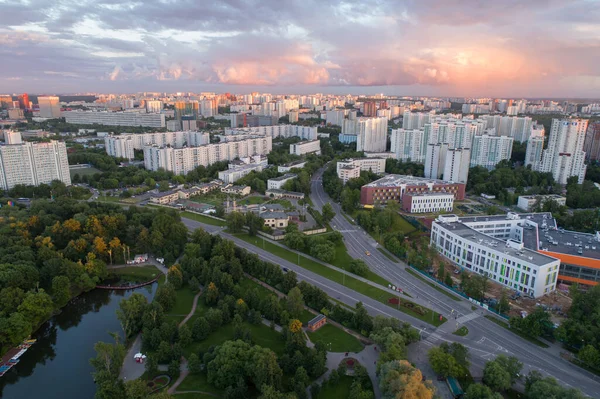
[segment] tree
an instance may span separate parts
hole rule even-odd
[[[167,282],[161,286],[157,289],[155,298],[158,303],[162,306],[164,310],[169,311],[175,304],[177,295],[173,286],[173,285]]]
[[[446,276],[445,269],[443,263],[440,262],[438,269],[437,278],[440,281],[444,281],[445,279],[445,274]]]
[[[146,399],[148,395],[148,389],[146,381],[142,379],[134,379],[136,380],[125,381],[125,389],[126,399]]]
[[[217,303],[219,296],[219,291],[217,287],[214,282],[210,282],[206,291],[205,298],[205,300],[207,305],[213,305]]]
[[[124,332],[126,338],[129,338],[140,331],[142,326],[144,312],[146,309],[147,301],[146,297],[139,293],[133,293],[128,299],[122,299],[117,310],[117,317]]]
[[[246,219],[243,213],[237,212],[232,212],[226,216],[226,221],[227,227],[229,231],[233,233],[237,233],[241,231],[245,224]]]
[[[32,329],[37,328],[40,324],[48,319],[52,313],[54,305],[50,296],[42,289],[37,292],[31,291],[27,293],[22,303],[18,307],[18,312],[22,314],[26,320],[30,322]]]
[[[283,278],[281,282],[282,290],[284,292],[288,292],[294,287],[297,285],[297,274],[292,270],[289,271],[283,275]]]
[[[499,313],[507,314],[510,310],[510,305],[506,291],[507,290],[503,290],[501,296],[500,300],[498,304],[497,309]]]
[[[201,373],[202,369],[202,362],[200,358],[194,353],[192,353],[188,358],[188,370],[193,374],[197,374]]]
[[[380,372],[380,387],[383,399],[432,399],[434,394],[434,390],[430,382],[423,382],[421,371],[411,366],[409,362],[404,360],[395,360],[382,364]]]
[[[537,307],[531,314],[524,318],[514,317],[510,319],[510,326],[517,329],[533,337],[546,336],[551,336],[553,329],[553,325],[550,314],[541,307]]]
[[[172,266],[168,269],[167,280],[176,290],[181,288],[183,284],[183,274],[180,266],[176,264]]]
[[[299,318],[304,310],[304,302],[302,293],[298,287],[294,287],[289,291],[287,299],[287,309],[290,315],[295,318]]]
[[[336,215],[335,211],[334,211],[332,206],[330,203],[326,203],[322,208],[322,215],[324,223],[329,223]]]
[[[146,371],[149,376],[153,376],[157,374],[158,372],[158,364],[156,356],[148,356],[145,362],[145,369]]]
[[[525,394],[528,399],[548,399],[552,398],[571,399],[583,399],[587,397],[580,392],[581,391],[571,388],[564,388],[559,384],[557,380],[551,377],[542,378],[540,373],[536,371],[536,375],[533,375],[531,379],[528,377],[525,388]],[[530,376],[534,373],[531,371]]]
[[[486,362],[483,373],[483,382],[495,391],[505,391],[511,387],[511,376],[509,372],[499,363],[494,360]]]
[[[180,361],[177,359],[175,359],[170,362],[168,366],[167,373],[171,378],[175,379],[179,376],[180,372]]]
[[[498,363],[509,373],[511,385],[515,384],[520,378],[520,373],[523,367],[523,363],[519,361],[516,357],[512,356],[498,355],[495,360]]]
[[[94,345],[97,357],[90,359],[90,364],[94,367],[95,371],[93,374],[95,379],[99,386],[99,390],[113,392],[123,390],[123,386],[119,386],[120,380],[118,377],[126,352],[125,347],[117,341],[115,344],[111,344],[103,342],[99,342]],[[115,333],[113,337],[118,337]]]
[[[211,332],[209,324],[205,317],[198,317],[194,322],[192,330],[192,334],[194,339],[198,341],[204,340]]]
[[[580,360],[587,365],[593,368],[599,368],[600,364],[600,354],[598,350],[593,346],[588,344],[580,349],[577,355]]]
[[[490,388],[481,384],[477,383],[475,384],[471,384],[467,390],[465,394],[465,399],[502,399],[502,395],[498,393],[493,392]]]
[[[248,226],[248,231],[249,235],[254,236],[261,230],[264,225],[264,220],[257,214],[251,211],[248,211],[245,216],[245,221],[247,228]]]
[[[301,233],[296,231],[296,232],[287,233],[285,236],[284,240],[284,244],[290,248],[296,250],[302,251],[304,249],[305,245],[305,238],[304,234]]]
[[[289,323],[289,328],[290,332],[295,333],[297,333],[301,331],[302,327],[302,323],[300,320],[296,319],[292,319]]]
[[[65,306],[71,297],[71,291],[70,293],[71,284],[68,277],[64,276],[55,276],[52,281],[52,287],[53,299],[56,306],[58,308]]]
[[[184,324],[179,327],[179,342],[183,348],[189,345],[192,341],[192,332],[188,325]]]
[[[366,263],[363,260],[359,259],[354,259],[350,261],[348,265],[348,269],[350,272],[363,277],[366,277],[368,273],[370,270]]]
[[[428,354],[429,362],[434,372],[439,375],[445,377],[457,377],[461,375],[461,368],[456,361],[451,355],[440,348],[434,347],[429,350]]]

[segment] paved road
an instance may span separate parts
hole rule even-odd
[[[502,353],[518,357],[524,364],[524,374],[533,369],[552,376],[566,386],[578,388],[592,397],[600,397],[600,378],[577,367],[558,356],[558,351],[540,348],[526,341],[482,317],[483,310],[471,311],[471,305],[467,300],[454,301],[405,271],[406,264],[393,262],[378,251],[376,241],[358,226],[351,223],[341,214],[341,207],[329,198],[322,188],[322,178],[323,168],[313,175],[311,186],[311,198],[316,209],[321,209],[325,203],[331,203],[336,213],[331,225],[343,234],[349,254],[353,257],[363,259],[373,271],[410,293],[413,297],[431,304],[431,308],[441,312],[451,320],[432,332],[430,327],[424,327],[422,322],[412,323],[416,327],[426,331],[424,340],[416,345],[420,351],[426,351],[430,346],[438,345],[442,342],[459,342],[469,347],[475,370],[480,369],[486,361]],[[377,302],[369,304],[369,310],[374,312],[393,313],[393,309]],[[469,328],[469,336],[459,337],[451,334],[458,327],[457,320]],[[341,287],[339,290],[354,296],[360,295]],[[406,320],[406,315],[402,315],[399,319]],[[368,257],[364,251],[368,251],[372,254]],[[378,310],[373,311],[372,306]]]

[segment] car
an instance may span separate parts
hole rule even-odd
[[[440,375],[438,375],[437,378],[438,381],[445,381],[446,378]]]
[[[368,257],[369,256],[372,254],[368,251],[365,251],[365,253]]]
[[[290,270],[288,268],[284,267],[282,268],[283,272],[287,272]]]

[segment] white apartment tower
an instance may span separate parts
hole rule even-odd
[[[423,163],[425,160],[427,149],[429,133],[419,129],[393,129],[391,133],[391,152],[395,154],[395,158],[404,161],[409,161]]]
[[[443,176],[443,180],[460,183],[467,183],[470,164],[470,150],[466,148],[460,148],[456,149],[448,149],[446,152]]]
[[[388,120],[384,117],[378,117],[366,118],[362,117],[349,122],[356,122],[357,147],[357,151],[372,152],[382,152],[386,150],[387,140]]]
[[[525,160],[525,166],[531,165],[532,170],[540,170],[541,166],[543,150],[544,142],[544,137],[531,136],[528,141],[527,144]]]
[[[502,160],[510,159],[512,154],[513,141],[514,141],[512,137],[483,135],[474,137],[471,153],[470,167],[481,166],[491,170]]]
[[[427,149],[425,161],[424,176],[431,179],[440,179],[443,175],[445,166],[446,154],[448,150],[448,144],[437,143],[439,144],[428,144]]]
[[[569,177],[577,175],[579,184],[583,183],[585,176],[587,166],[584,162],[585,158],[585,153],[583,149],[588,120],[580,119],[553,119],[550,131],[549,140],[547,149],[543,151],[542,161],[540,171],[545,172],[551,172],[557,183],[562,184],[566,184]]]
[[[60,180],[66,185],[71,185],[66,147],[65,142],[52,141],[45,143],[35,143],[27,142],[1,146],[0,149],[0,189],[9,190],[19,184],[36,186],[42,184],[48,184],[55,180]]]
[[[55,96],[38,96],[38,101],[40,113],[40,117],[45,118],[52,118],[52,119],[61,117],[61,112],[59,100],[59,97]]]
[[[146,103],[146,109],[148,113],[159,113],[163,110],[163,105],[162,101],[156,100],[147,100]]]

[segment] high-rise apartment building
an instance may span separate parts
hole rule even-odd
[[[38,99],[40,117],[45,118],[51,118],[53,119],[61,117],[61,110],[58,96],[39,96]]]
[[[163,105],[162,101],[156,100],[149,100],[147,101],[146,102],[146,111],[150,113],[159,113],[163,110]]]
[[[66,147],[64,142],[52,141],[45,143],[40,143],[22,142],[14,137],[11,141],[16,144],[8,144],[0,147],[0,189],[9,190],[18,185],[33,185],[48,184],[55,180],[59,180],[67,185],[71,185]]]
[[[544,143],[544,137],[535,136],[531,136],[527,143],[525,160],[524,164],[527,166],[531,165],[532,170],[536,170],[536,171],[541,169],[541,165]]]
[[[208,144],[210,143],[210,137],[209,133],[194,131],[163,132],[136,134],[124,134],[116,136],[109,136],[105,137],[105,148],[108,155],[121,158],[134,159],[134,150],[143,150],[144,146],[155,145],[160,147],[167,146],[177,148],[181,148],[185,146],[189,146],[193,147]]]
[[[412,114],[410,110],[406,110],[403,115],[403,120],[402,125],[403,129],[418,129],[422,128],[425,124],[430,122],[432,117],[436,115],[433,112],[429,113],[424,113],[420,112]]]
[[[133,139],[131,135],[126,136],[109,136],[105,137],[105,149],[107,154],[114,157],[119,158],[124,158],[130,160],[134,159],[134,152]]]
[[[553,119],[549,135],[548,148],[543,153],[540,171],[545,172],[551,172],[556,182],[560,184],[566,184],[568,178],[572,176],[577,176],[579,184],[583,183],[587,167],[584,162],[586,153],[583,150],[588,120],[582,119]]]
[[[590,160],[600,160],[600,122],[595,122],[590,124],[587,130],[586,137],[584,143],[584,151],[586,154],[586,158]]]
[[[495,167],[500,161],[510,159],[512,154],[513,141],[514,141],[512,137],[499,136],[491,136],[486,134],[481,136],[474,136],[471,150],[470,167],[481,166],[491,170],[495,168]]]
[[[12,108],[12,101],[13,103],[12,96],[10,95],[0,95],[0,108],[7,109]]]
[[[342,128],[342,135],[350,137],[356,136],[357,147],[357,151],[372,152],[381,152],[386,150],[387,140],[387,134],[388,120],[384,117],[378,117],[368,118],[363,117],[352,120],[348,119],[344,121]],[[342,137],[340,137],[340,141],[342,141]]]
[[[294,125],[271,125],[269,126],[261,126],[241,128],[225,128],[223,133],[227,136],[232,135],[245,135],[249,134],[254,135],[265,135],[274,138],[283,138],[298,137],[304,140],[317,140],[317,127]]]
[[[199,115],[199,105],[198,101],[177,101],[174,103],[175,115],[175,120],[181,120],[183,116],[191,116],[195,119],[198,119]]]
[[[367,101],[369,102],[364,102],[364,111],[363,113],[365,117],[373,117],[377,116],[377,110],[376,103],[373,101]]]
[[[393,129],[391,133],[391,151],[395,156],[395,158],[404,161],[409,161],[423,163],[427,152],[428,138],[428,134],[424,130],[416,129]]]
[[[436,179],[440,179],[442,176],[444,171],[445,165],[446,154],[448,150],[448,145],[441,143],[437,143],[435,144],[428,144],[426,153],[424,169],[424,176],[427,178]]]
[[[448,149],[446,152],[443,175],[443,179],[447,181],[462,183],[466,184],[468,179],[470,156],[470,150],[466,148],[458,148],[454,149]]]
[[[329,124],[333,125],[342,126],[345,116],[345,110],[341,109],[337,109],[333,110],[330,110],[326,112],[326,123]]]
[[[25,93],[18,96],[19,108],[25,110],[30,108],[30,101],[27,93]]]

